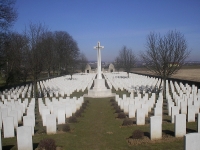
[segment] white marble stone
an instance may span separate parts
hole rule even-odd
[[[179,114],[179,107],[178,106],[174,106],[170,109],[172,110],[171,115],[171,123],[174,123],[174,116],[178,114]]]
[[[17,130],[17,144],[18,150],[33,150],[32,137],[31,131],[31,127],[27,126],[20,126],[22,127],[18,127]]]
[[[175,121],[175,137],[183,137],[186,133],[186,114],[178,114],[174,116],[175,118],[174,117]]]
[[[29,116],[23,116],[23,126],[27,126],[31,127],[31,132],[33,136],[34,134],[34,126],[33,117]]]
[[[47,134],[55,134],[57,129],[56,120],[56,116],[53,114],[48,114],[50,115],[46,115],[46,130]]]
[[[199,150],[200,146],[200,141],[199,143],[200,139],[200,133],[188,133],[190,134],[186,134],[184,139],[185,143],[185,150]]]
[[[162,107],[155,107],[154,110],[154,116],[162,116]]]
[[[65,114],[65,109],[59,109],[58,112],[58,124],[65,124],[65,117],[66,119]]]
[[[137,108],[136,115],[136,124],[139,125],[145,125],[145,110],[141,108],[139,108],[138,110]]]
[[[3,124],[4,138],[7,138],[14,137],[14,118],[12,117],[7,117],[3,118]]]
[[[181,103],[181,114],[187,114],[187,102],[183,101]]]
[[[135,118],[136,108],[135,110],[135,105],[133,104],[129,104],[129,115],[128,113],[129,118]]]
[[[197,122],[198,120],[197,125],[197,132],[200,133],[200,113],[198,113],[198,117]]]
[[[0,113],[0,129],[2,129],[2,119],[1,110]]]
[[[195,122],[195,106],[193,105],[189,105],[188,107],[187,120],[189,122]]]
[[[14,119],[14,124],[15,130],[18,126],[18,112],[13,110],[9,112],[9,116],[13,117]]]
[[[72,112],[71,105],[66,105],[65,111],[66,117],[67,118],[71,117],[72,116]]]
[[[129,102],[128,101],[124,101],[123,103],[124,113],[128,114],[129,110]]]
[[[142,107],[145,111],[145,117],[148,117],[148,104],[142,104]]]
[[[43,126],[46,126],[46,115],[50,114],[50,110],[45,108],[45,109],[42,110],[42,116]]]
[[[1,128],[0,130],[0,150],[2,150],[2,139],[1,132]]]
[[[150,139],[153,140],[162,139],[162,117],[160,116],[153,116],[151,117],[150,118]]]

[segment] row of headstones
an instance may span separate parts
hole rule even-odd
[[[96,74],[92,74],[93,73],[89,74],[81,75],[83,74],[77,74],[73,75],[74,80],[68,80],[66,79],[70,76],[65,76],[51,79],[46,81],[42,81],[40,82],[40,86],[41,88],[39,90],[44,93],[44,97],[57,97],[62,96],[60,97],[69,96],[75,91],[85,91],[88,87],[90,88],[92,84],[92,80],[94,79]],[[47,95],[48,94],[50,95]]]
[[[179,97],[175,91],[173,83],[170,80],[170,86],[172,90],[172,94],[174,98],[174,101],[171,97],[170,93],[169,92],[169,88],[168,83],[167,81],[166,88],[167,97],[168,115],[172,118],[171,120],[173,124],[175,122],[173,121],[174,115],[181,113],[182,114],[186,114],[187,116],[187,121],[190,122],[195,122],[195,114],[199,113],[200,103],[199,98],[200,100],[200,97],[197,97],[194,99],[192,94],[185,94],[185,97]],[[179,87],[175,81],[176,87],[177,88]],[[180,93],[180,89],[176,91],[179,91]],[[195,90],[197,91],[196,87]],[[184,94],[180,95],[183,96],[183,95]],[[175,95],[177,96],[174,96]],[[191,96],[193,97],[190,97]]]
[[[133,97],[133,92],[132,94],[131,92],[130,97],[126,97],[125,93],[122,98],[119,98],[119,95],[116,95],[115,99],[118,104],[120,107],[124,112],[124,113],[128,114],[129,118],[135,118],[136,116],[136,124],[139,125],[144,125],[145,123],[145,117],[148,117],[148,113],[152,111],[153,108],[154,110],[154,116],[161,116],[162,118],[162,114],[163,98],[162,93],[159,93],[159,96],[156,102],[156,97],[155,93],[152,93],[150,98],[149,95],[146,93],[142,98],[140,93],[139,95],[138,93],[138,97]]]
[[[200,145],[199,141],[200,139],[200,133],[195,133],[186,134],[186,118],[185,114],[177,114],[179,115],[175,115],[175,137],[181,137],[185,136],[185,150],[195,149],[199,149]],[[22,127],[17,127],[17,144],[18,150],[31,150],[33,149],[32,142],[32,134],[31,127],[27,126],[20,126]],[[162,117],[160,116],[153,116],[151,117],[150,118],[150,139],[153,140],[162,139]],[[54,122],[52,121],[56,119],[55,118],[55,115],[47,115],[48,120],[50,120],[55,124],[55,120]],[[1,140],[0,142],[0,147],[2,150]],[[199,132],[200,127],[198,125],[198,132]],[[199,117],[200,115],[198,115],[198,119],[199,121]],[[1,136],[1,131],[0,133],[0,138]]]
[[[19,98],[27,98],[25,97],[30,98],[32,97],[32,84],[26,84],[28,85],[24,86],[19,87],[19,86],[14,89],[15,88],[11,88],[10,90],[7,89],[1,92],[0,95],[1,95],[0,97],[2,101],[6,100],[10,100],[12,99],[17,100]]]
[[[185,150],[195,150],[199,149],[200,145],[199,140],[200,142],[200,112],[198,115],[198,125],[197,132],[199,133],[194,133],[186,134],[186,115],[184,114],[178,114],[174,116],[174,120],[175,124],[174,123],[175,135],[173,136],[178,137],[184,137],[185,139]],[[160,116],[153,116],[151,117],[150,118],[150,139],[153,140],[162,139],[162,117]]]
[[[14,137],[14,128],[15,130],[18,126],[18,124],[22,122],[22,117],[23,119],[23,125],[26,126],[35,126],[35,115],[34,111],[35,107],[35,99],[31,99],[31,101],[28,106],[28,99],[27,99],[22,102],[24,103],[19,103],[17,100],[16,103],[11,103],[1,104],[0,107],[0,126],[1,130],[3,128],[4,138]],[[27,116],[23,116],[24,112],[25,114],[25,109],[27,110],[26,115]],[[34,135],[34,131],[33,129],[33,133]],[[3,123],[3,126],[2,125]]]
[[[78,99],[75,97],[71,98],[67,97],[65,99],[61,97],[58,99],[54,98],[53,97],[51,101],[49,98],[45,98],[45,104],[42,99],[40,99],[38,100],[39,108],[39,112],[42,117],[43,125],[47,127],[47,134],[57,133],[56,132],[56,127],[55,129],[56,124],[64,124],[66,123],[66,118],[68,118],[72,116],[72,114],[76,113],[77,109],[78,111],[82,105],[84,101],[83,97],[78,98]],[[48,119],[52,119],[51,121]],[[57,123],[56,122],[57,119]]]
[[[161,80],[157,78],[151,78],[147,76],[139,75],[131,73],[129,74],[129,78],[118,78],[122,76],[127,76],[127,73],[123,72],[119,72],[118,74],[110,73],[104,73],[105,77],[107,81],[108,85],[110,85],[109,87],[113,86],[115,90],[121,89],[119,90],[124,90],[124,89],[131,92],[132,91],[141,92],[141,89],[144,93],[146,92],[146,88],[150,88],[150,87],[154,88],[156,85],[160,85]]]

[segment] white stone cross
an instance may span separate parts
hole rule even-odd
[[[102,79],[101,72],[101,53],[100,49],[103,49],[104,47],[105,46],[100,46],[100,42],[97,43],[97,46],[94,47],[94,49],[97,49],[97,68],[98,74],[97,75],[97,79]]]

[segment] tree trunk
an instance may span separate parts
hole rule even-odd
[[[166,99],[166,77],[164,77],[163,80],[164,84],[163,85],[163,99]]]
[[[34,87],[34,91],[33,96],[36,100],[37,98],[37,79],[34,78],[33,85]]]

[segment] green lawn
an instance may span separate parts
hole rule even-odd
[[[78,123],[71,123],[70,126],[72,130],[69,132],[63,133],[65,132],[60,132],[54,135],[48,135],[44,132],[39,132],[40,129],[44,130],[45,128],[41,126],[41,118],[36,118],[37,122],[36,129],[38,130],[33,138],[33,144],[35,149],[41,139],[46,138],[51,138],[55,139],[57,146],[61,147],[65,150],[117,150],[132,150],[130,149],[139,150],[146,150],[175,149],[184,149],[184,144],[183,137],[175,140],[164,140],[151,143],[147,143],[138,145],[129,145],[127,140],[132,134],[135,129],[140,129],[148,135],[149,133],[149,124],[147,120],[146,125],[140,126],[133,124],[132,126],[124,127],[121,126],[123,121],[122,119],[118,119],[114,109],[111,105],[110,98],[94,99],[90,98],[86,98],[89,102],[81,117],[78,118]],[[170,117],[164,114],[163,119],[163,133],[173,136],[174,132],[174,124],[169,123]],[[16,142],[16,137],[14,138],[2,139],[3,150],[8,149],[15,150],[17,149]],[[187,123],[187,132],[196,132],[197,123]],[[123,92],[119,92],[117,93],[123,94]],[[74,94],[77,95],[78,93]],[[148,120],[148,118],[145,119]]]

